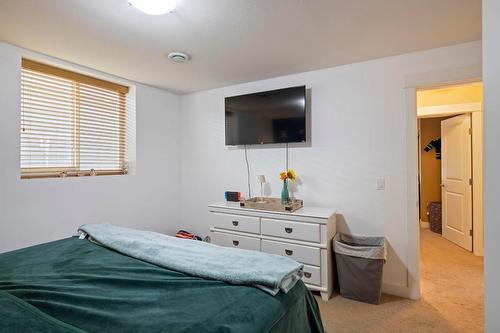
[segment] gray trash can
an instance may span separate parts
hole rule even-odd
[[[368,303],[379,304],[381,295],[383,267],[386,259],[386,246],[384,237],[375,237],[353,236],[341,233],[337,233],[334,239],[334,249],[338,274],[338,278],[340,289],[340,294],[344,297]]]

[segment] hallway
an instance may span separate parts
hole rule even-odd
[[[421,229],[421,284],[422,300],[430,304],[448,321],[457,325],[457,331],[464,332],[483,332],[483,258],[476,256],[454,244],[428,229]]]

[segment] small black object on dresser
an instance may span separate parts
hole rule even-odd
[[[241,198],[241,193],[239,192],[226,191],[225,193],[225,197],[226,201],[237,202],[239,202]]]

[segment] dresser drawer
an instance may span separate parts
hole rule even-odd
[[[247,217],[239,215],[219,214],[215,214],[213,226],[217,228],[237,231],[253,233],[258,234],[260,233],[260,222],[258,217]]]
[[[295,260],[304,264],[319,266],[320,264],[320,249],[318,248],[311,247],[292,244],[281,242],[265,240],[262,240],[261,248],[263,252],[285,256],[289,257]]]
[[[228,247],[238,248],[242,249],[260,251],[260,239],[229,234],[217,232],[213,232],[212,237],[212,242],[217,245]]]
[[[304,283],[316,285],[321,285],[321,279],[320,268],[307,265],[304,265],[304,275],[302,279]]]
[[[264,235],[300,240],[305,241],[316,242],[320,243],[320,225],[313,223],[307,223],[287,221],[281,220],[267,219],[263,218],[261,223],[262,233]]]

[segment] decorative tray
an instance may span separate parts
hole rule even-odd
[[[240,207],[245,208],[253,209],[270,211],[287,212],[293,212],[303,207],[303,200],[297,199],[291,199],[287,204],[281,204],[281,198],[273,198],[263,197],[265,198],[257,197],[254,198],[248,199],[240,202]]]

